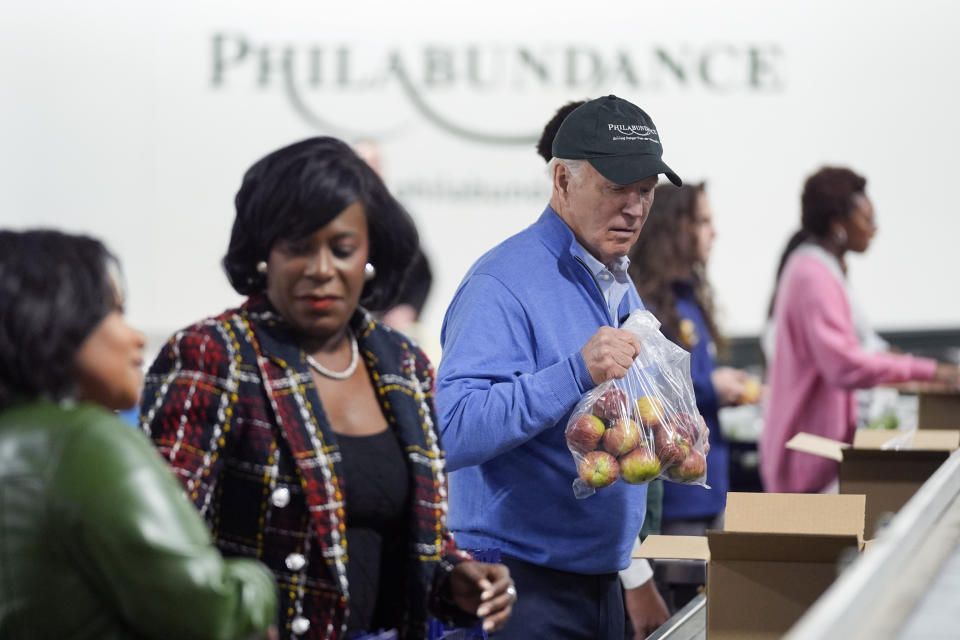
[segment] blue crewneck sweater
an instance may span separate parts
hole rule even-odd
[[[446,451],[449,473],[449,526],[461,548],[497,547],[508,554],[538,565],[585,574],[611,573],[629,566],[631,549],[643,522],[647,488],[619,482],[584,500],[575,499],[572,488],[577,468],[564,440],[567,419],[583,393],[594,387],[580,350],[600,327],[615,324],[597,282],[574,251],[575,235],[549,206],[532,226],[509,238],[479,259],[467,273],[446,313],[442,331],[443,356],[438,370],[437,403],[442,443]],[[620,318],[643,306],[632,284],[618,308]]]

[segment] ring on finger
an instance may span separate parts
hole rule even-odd
[[[513,600],[516,601],[518,597],[517,591],[514,585],[510,585],[506,588],[505,592],[509,595],[510,595]]]

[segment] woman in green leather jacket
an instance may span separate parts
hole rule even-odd
[[[5,640],[158,638],[207,640],[258,637],[270,631],[276,614],[276,590],[271,574],[257,562],[245,559],[224,560],[212,544],[206,528],[183,494],[181,487],[141,433],[124,426],[110,411],[134,406],[142,380],[143,335],[125,323],[118,264],[98,240],[51,231],[0,231],[0,637]]]

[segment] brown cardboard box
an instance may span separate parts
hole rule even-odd
[[[941,383],[927,382],[911,382],[889,385],[903,394],[916,395],[918,399],[918,429],[960,429],[960,391],[952,389]]]
[[[707,531],[707,537],[648,536],[636,556],[657,559],[691,559],[707,561],[707,637],[711,640],[734,638],[764,639],[781,637],[836,578],[838,557],[846,549],[861,549],[863,541],[865,496],[842,495],[737,493],[732,491],[728,496],[724,531]]]
[[[918,393],[918,427],[922,429],[960,429],[960,392],[930,389]]]
[[[855,434],[853,446],[840,442],[806,433],[798,434],[786,444],[787,448],[837,460],[839,464],[839,490],[841,494],[862,494],[866,496],[866,538],[873,538],[880,519],[887,513],[895,514],[960,444],[960,431],[946,430],[891,431],[883,430],[858,430]]]

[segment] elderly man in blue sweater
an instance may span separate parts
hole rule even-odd
[[[624,611],[617,571],[626,568],[644,517],[646,488],[617,483],[584,500],[575,499],[571,486],[577,472],[563,435],[567,419],[581,396],[599,383],[624,376],[641,348],[633,335],[617,327],[633,310],[644,308],[627,272],[627,253],[636,241],[650,209],[659,173],[678,185],[681,179],[663,162],[660,137],[650,117],[636,105],[612,95],[587,102],[567,116],[554,139],[550,170],[554,187],[549,204],[535,223],[487,252],[469,270],[448,308],[442,331],[443,357],[438,371],[437,402],[443,444],[447,454],[450,492],[448,524],[462,548],[499,548],[515,582],[518,595],[509,624],[495,638],[623,639]]]

